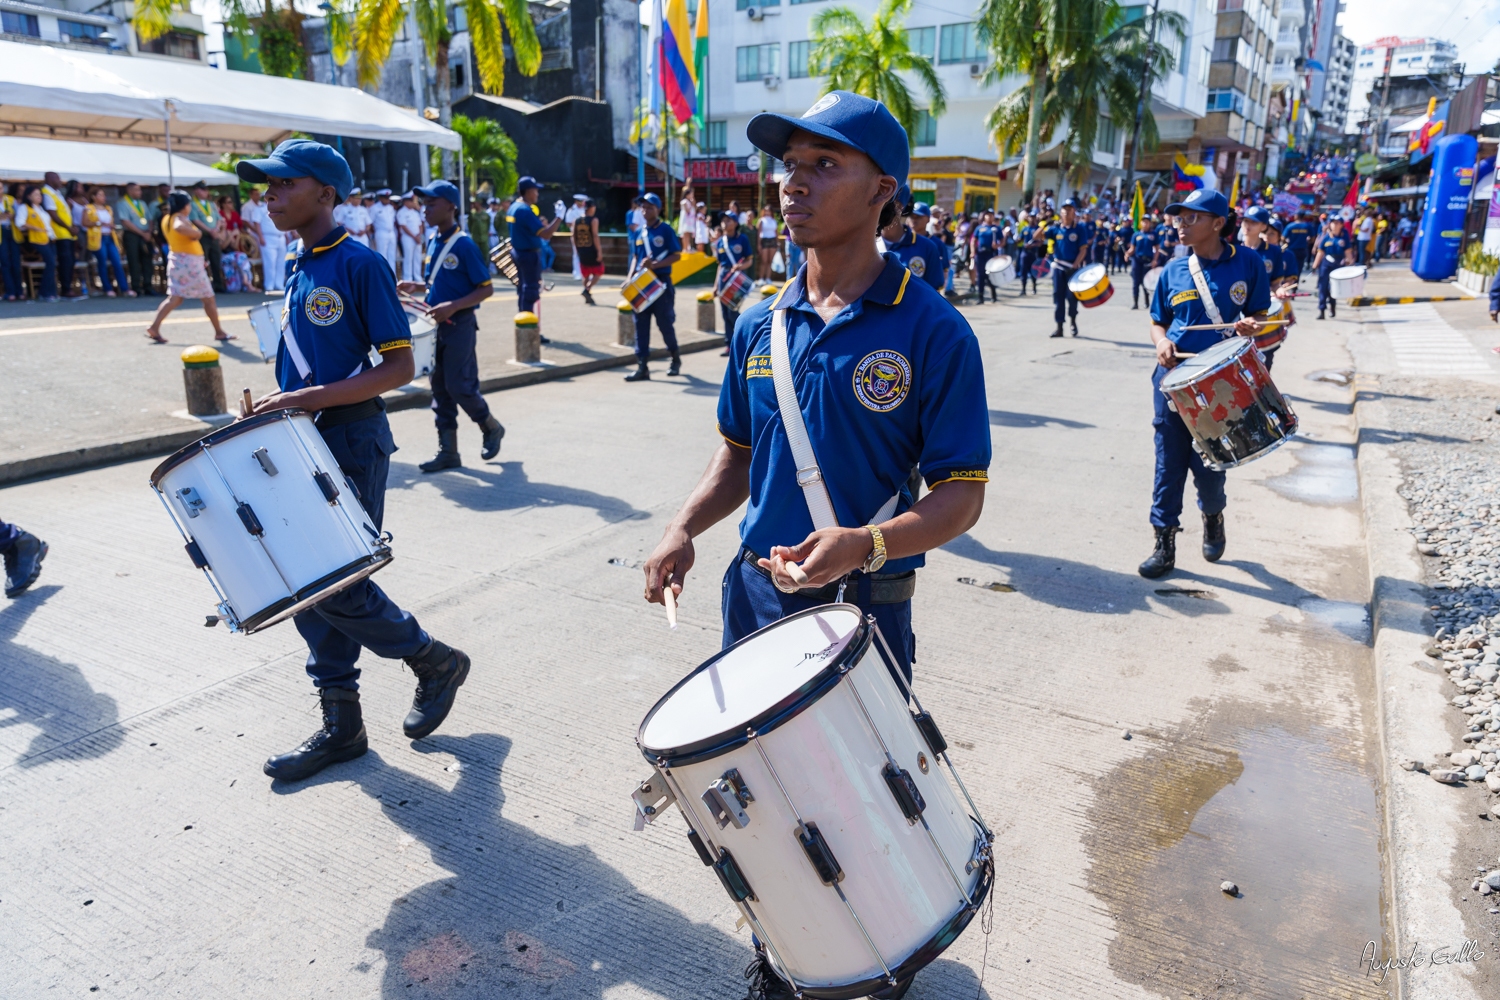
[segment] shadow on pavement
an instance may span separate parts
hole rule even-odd
[[[938,959],[918,973],[907,996],[908,1000],[989,1000],[991,994],[980,985],[978,975],[969,967],[959,962],[945,959]],[[970,935],[979,933],[979,921],[976,917],[965,934]]]
[[[992,409],[988,412],[990,425],[1017,428],[1034,428],[1055,425],[1070,429],[1093,429],[1095,425],[1070,419]]]
[[[387,489],[408,489],[419,483],[434,485],[451,501],[468,509],[485,512],[552,506],[572,506],[592,508],[608,521],[650,516],[622,499],[573,487],[533,482],[528,479],[521,460],[473,465],[426,475],[414,464],[393,462],[390,467]],[[477,451],[471,460],[477,460]]]
[[[386,957],[381,997],[406,999],[457,994],[487,997],[549,995],[596,998],[628,982],[672,1000],[743,994],[741,971],[749,960],[748,936],[738,939],[688,919],[673,908],[646,895],[584,845],[554,841],[503,815],[507,800],[500,781],[512,740],[493,733],[462,737],[434,736],[413,746],[419,752],[452,755],[461,765],[451,790],[386,764],[374,754],[324,772],[330,782],[352,781],[381,804],[384,814],[407,835],[395,847],[417,862],[429,851],[434,865],[454,873],[393,899],[384,924],[369,933],[366,944]],[[719,892],[711,873],[690,870],[701,866],[684,838],[662,848],[676,853],[657,862],[685,868],[706,893]],[[624,829],[628,811],[600,818],[609,829]]]
[[[94,691],[78,667],[34,651],[14,641],[29,617],[39,606],[62,589],[59,585],[34,587],[20,597],[0,606],[0,680],[0,711],[11,709],[16,714],[0,719],[0,728],[16,725],[31,725],[41,728],[29,747],[12,762],[24,768],[45,764],[51,751],[91,736],[89,741],[72,749],[72,756],[101,757],[120,747],[124,733],[118,726],[118,706],[112,697]]]

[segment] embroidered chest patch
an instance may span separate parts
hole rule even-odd
[[[333,289],[326,286],[318,286],[305,298],[304,311],[310,321],[318,326],[327,326],[339,321],[344,310],[344,305],[341,298]]]
[[[906,264],[914,276],[921,277],[925,276],[926,264],[925,259],[919,256],[915,256]]]
[[[1246,300],[1248,291],[1246,282],[1242,280],[1233,283],[1230,288],[1230,297],[1236,306],[1243,305]]]
[[[875,351],[864,357],[856,366],[853,377],[854,392],[862,404],[869,409],[878,412],[888,412],[898,407],[908,395],[912,381],[911,367],[906,358],[895,351]]]
[[[755,355],[747,358],[746,365],[746,378],[772,377],[772,359],[770,355]]]

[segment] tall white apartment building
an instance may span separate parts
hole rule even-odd
[[[1396,36],[1387,36],[1359,45],[1356,52],[1344,131],[1348,133],[1360,132],[1360,123],[1369,117],[1370,107],[1369,95],[1387,74],[1393,77],[1432,75],[1445,75],[1451,71],[1457,59],[1457,46],[1445,40],[1422,38],[1404,39]]]

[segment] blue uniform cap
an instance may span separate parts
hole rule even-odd
[[[437,180],[424,187],[419,186],[414,189],[415,193],[425,198],[442,198],[448,201],[456,207],[460,206],[462,202],[462,197],[456,185],[446,180]]]
[[[659,196],[653,193],[647,193],[640,198],[640,202],[652,204],[660,210],[662,207],[662,202]]]
[[[536,178],[530,175],[526,175],[519,178],[517,182],[517,194],[520,194],[529,189],[540,189],[541,186],[536,179]]]
[[[1169,215],[1175,215],[1185,210],[1202,212],[1219,217],[1227,217],[1230,211],[1226,196],[1217,190],[1201,188],[1191,192],[1180,202],[1169,204],[1164,211]]]
[[[893,198],[902,209],[906,209],[910,207],[912,202],[911,190],[907,184],[902,184]]]
[[[267,158],[239,160],[235,166],[236,173],[242,180],[252,183],[264,183],[271,177],[284,178],[311,177],[323,184],[334,187],[340,201],[346,200],[353,186],[352,172],[346,160],[339,152],[328,145],[309,140],[294,139],[283,142]]]
[[[1077,204],[1076,200],[1072,198],[1068,198],[1063,201],[1059,207],[1062,208],[1066,208],[1070,207],[1077,208]]]
[[[799,129],[849,146],[869,156],[880,170],[896,179],[899,184],[905,184],[910,162],[910,152],[907,133],[882,103],[847,91],[833,91],[823,96],[799,118],[777,113],[761,113],[752,118],[747,128],[747,136],[755,146],[779,159],[783,157],[792,133]]]
[[[1273,218],[1269,210],[1263,206],[1257,205],[1244,213],[1243,218],[1247,221],[1252,221],[1270,226],[1273,222]]]
[[[927,204],[922,202],[916,202],[912,205],[911,214],[915,216],[930,217],[930,210]]]
[[[1268,215],[1266,222],[1269,228],[1273,229],[1279,233],[1282,232],[1285,222],[1277,216],[1273,215]]]

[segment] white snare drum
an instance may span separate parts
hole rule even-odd
[[[435,366],[436,338],[437,324],[425,314],[415,309],[407,307],[406,312],[411,334],[413,355],[415,367],[414,377],[430,376]]]
[[[376,572],[393,558],[386,539],[375,527],[306,411],[292,409],[272,411],[233,423],[194,442],[165,460],[153,473],[150,480],[186,541],[189,558],[202,569],[219,597],[218,614],[233,631],[253,632],[269,627]]]
[[[732,270],[726,277],[718,294],[718,300],[732,311],[738,312],[743,301],[753,287],[753,281],[746,271]]]
[[[263,303],[248,310],[249,321],[255,333],[260,352],[265,362],[272,362],[276,358],[281,335],[280,319],[283,302],[278,300]]]
[[[780,974],[808,997],[858,997],[909,979],[945,949],[966,926],[992,887],[991,837],[976,813],[964,810],[942,770],[951,767],[941,735],[925,713],[913,716],[906,692],[894,679],[883,637],[855,606],[835,603],[795,614],[748,637],[707,661],[660,700],[642,722],[636,741],[656,770],[635,792],[639,827],[675,800],[691,828],[689,839],[747,918]]]
[[[997,287],[1007,285],[1015,278],[1015,267],[1013,259],[1007,255],[997,255],[988,261],[985,269],[991,283]]]
[[[1143,277],[1142,282],[1143,286],[1149,294],[1154,294],[1160,279],[1164,271],[1164,267],[1158,266],[1148,270]]]
[[[1361,265],[1350,265],[1333,269],[1329,274],[1329,285],[1332,296],[1336,299],[1343,299],[1357,297],[1362,293],[1368,269]]]

